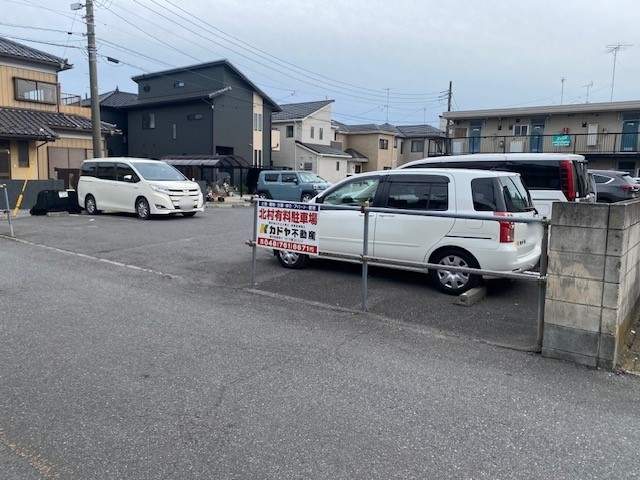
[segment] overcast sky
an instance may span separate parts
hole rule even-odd
[[[278,104],[334,99],[333,119],[349,124],[385,123],[404,125],[428,123],[438,127],[439,116],[447,109],[447,89],[452,81],[452,111],[586,103],[640,100],[640,0],[539,0],[533,1],[495,0],[459,0],[455,2],[428,0],[336,0],[325,2],[304,0],[94,0],[98,51],[99,91],[103,93],[118,87],[123,91],[137,92],[132,76],[227,59]],[[88,96],[90,91],[83,10],[72,11],[68,0],[0,0],[0,35],[69,60],[75,67],[58,75],[64,92]],[[614,54],[606,51],[618,44],[614,77]],[[119,65],[107,61],[107,57],[119,59]]]

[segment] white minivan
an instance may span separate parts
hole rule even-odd
[[[409,162],[398,167],[399,169],[414,168],[466,168],[515,172],[521,174],[524,183],[530,191],[534,205],[542,217],[551,217],[552,206],[553,202],[585,202],[594,203],[596,198],[591,186],[587,168],[587,161],[584,156],[575,154],[555,153],[513,153],[501,154],[494,153],[490,154],[476,154],[429,157]]]
[[[429,273],[436,287],[445,293],[459,294],[477,285],[481,277],[473,274],[447,270],[446,266],[468,267],[501,272],[520,272],[532,269],[540,258],[543,227],[539,222],[527,223],[510,221],[516,217],[535,218],[536,214],[529,193],[522,183],[520,175],[510,172],[434,168],[420,169],[388,170],[358,174],[344,179],[316,196],[310,201],[323,205],[370,206],[396,210],[369,213],[368,254],[377,258],[377,265],[408,270],[423,271],[419,264],[428,263],[441,264],[444,268],[430,270]],[[364,233],[364,213],[355,209],[328,209],[319,207],[317,229],[319,252],[331,259],[354,261],[362,254]],[[309,256],[294,251],[274,250],[277,260],[284,268],[302,268],[309,262]],[[494,216],[495,220],[453,218],[452,214]],[[420,211],[440,216],[415,215]]]
[[[180,214],[189,217],[204,210],[204,201],[202,192],[198,184],[189,180],[180,172],[172,166],[162,161],[138,158],[120,157],[111,157],[107,158],[94,158],[83,162],[77,187],[78,203],[91,215],[104,211],[135,213],[142,219],[148,219],[151,215],[162,214]]]

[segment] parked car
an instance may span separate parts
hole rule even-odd
[[[405,215],[398,211],[370,213],[368,253],[380,260],[379,265],[407,270],[424,271],[418,264],[428,263],[476,268],[505,272],[522,272],[535,266],[541,254],[542,226],[538,223],[519,223],[508,220],[515,217],[533,218],[537,216],[529,193],[517,173],[458,169],[403,169],[364,173],[352,176],[340,181],[314,198],[312,202],[324,205],[338,205],[361,206],[366,203],[374,207],[391,208],[414,212],[418,210],[448,214],[486,214],[505,219],[500,221],[460,219],[436,216]],[[321,208],[318,214],[318,244],[320,253],[347,255],[353,256],[346,261],[358,262],[362,251],[364,216],[359,210],[330,210]],[[445,293],[459,294],[477,285],[482,278],[477,275],[443,269],[428,271],[435,286]],[[292,251],[275,250],[274,253],[282,266],[288,268],[301,268],[307,265],[310,256]],[[397,265],[394,261],[412,262],[416,265]]]
[[[83,162],[77,188],[79,204],[91,215],[106,211],[137,213],[138,218],[147,219],[156,214],[181,214],[188,217],[204,210],[204,200],[202,192],[198,184],[189,180],[180,172],[172,166],[162,161],[127,157],[92,158]]]
[[[508,171],[520,173],[524,183],[531,193],[534,206],[543,217],[550,217],[553,202],[593,202],[593,197],[590,193],[590,189],[587,168],[587,161],[584,156],[571,154],[533,153],[515,153],[513,154],[478,154],[430,157],[406,163],[398,168],[469,168]]]
[[[259,173],[257,185],[257,193],[259,197],[271,199],[307,202],[319,193],[329,187],[331,184],[318,177],[315,173],[308,171],[278,170],[264,170]]]
[[[596,185],[597,198],[597,202],[608,203],[622,201],[637,198],[640,190],[640,185],[625,171],[608,170],[590,169],[589,172],[593,174]]]

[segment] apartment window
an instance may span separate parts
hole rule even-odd
[[[155,129],[156,126],[155,121],[155,114],[153,113],[146,113],[142,114],[142,129]]]
[[[183,82],[176,82],[173,84],[174,88],[183,88],[185,85],[185,83]]]
[[[256,131],[262,131],[262,114],[254,113],[253,116],[253,130]]]
[[[411,143],[411,152],[415,153],[416,152],[423,152],[424,150],[424,140],[412,140]]]
[[[323,129],[321,126],[319,129],[319,139],[322,140],[323,138]]]
[[[287,126],[286,127],[286,138],[292,138],[293,136],[294,131],[294,127],[291,125]]]
[[[29,168],[29,142],[21,140],[18,143],[18,166],[21,168]]]
[[[394,141],[393,144],[394,148],[397,148],[398,146],[398,137],[394,137]]]
[[[46,103],[49,104],[57,104],[57,88],[56,84],[18,78],[14,78],[15,92],[15,99],[19,100]]]
[[[386,139],[380,139],[379,142],[379,148],[383,150],[388,150],[388,140]]]
[[[528,130],[529,126],[527,125],[521,125],[517,124],[513,126],[514,137],[515,136],[527,136],[528,134]]]
[[[190,121],[195,121],[202,120],[203,118],[203,114],[197,113],[199,114],[188,114],[187,116],[187,120]]]
[[[311,126],[310,129],[310,137],[313,138],[314,138],[314,126]]]
[[[338,160],[336,163],[336,171],[339,171],[340,169],[340,163]]]

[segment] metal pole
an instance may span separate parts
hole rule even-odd
[[[92,136],[93,144],[93,157],[96,158],[102,157],[101,134],[101,127],[99,100],[97,65],[97,58],[95,36],[95,26],[93,8],[93,0],[87,0],[86,5],[87,15],[86,15],[88,43],[89,69],[91,101]]]
[[[0,186],[4,191],[5,196],[6,208],[7,217],[10,228],[10,233],[11,237],[14,237],[14,233],[13,228],[11,221],[11,217],[10,210],[8,195],[7,191],[6,184],[1,184]]]
[[[255,278],[256,274],[256,255],[257,245],[256,247],[257,237],[258,210],[258,203],[253,201],[253,197],[251,202],[254,208],[254,220],[253,231],[252,244],[253,242],[252,249],[252,269],[251,284],[252,288],[256,286],[256,282]]]
[[[549,222],[546,216],[543,220],[543,233],[541,249],[539,276],[538,314],[537,323],[537,348],[538,352],[542,351],[544,331],[545,308],[548,260],[549,227]]]
[[[364,215],[363,249],[362,270],[362,285],[361,300],[362,298],[361,309],[362,311],[366,311],[367,299],[367,292],[368,270],[368,262],[367,258],[368,254],[368,240],[369,218],[369,213],[367,209],[363,206],[362,211]]]

